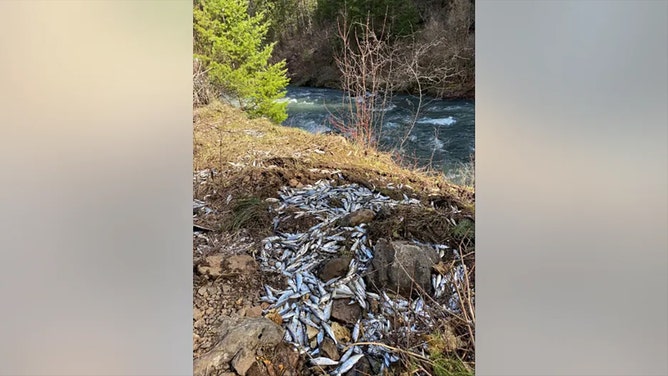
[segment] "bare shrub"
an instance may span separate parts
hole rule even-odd
[[[342,52],[334,58],[341,73],[342,87],[344,94],[342,99],[347,112],[344,116],[330,116],[331,122],[334,127],[355,142],[367,147],[376,148],[378,141],[378,136],[382,123],[385,114],[383,110],[390,101],[393,90],[389,77],[393,69],[393,51],[391,47],[382,35],[384,30],[378,35],[373,30],[369,19],[364,23],[356,23],[349,25],[345,16],[339,19],[338,30],[338,35],[343,45]]]

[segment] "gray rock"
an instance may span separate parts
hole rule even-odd
[[[241,348],[235,357],[231,361],[232,368],[240,375],[245,375],[248,370],[252,365],[255,361],[255,351],[247,348]]]
[[[437,252],[430,247],[420,246],[404,241],[388,241],[384,239],[379,239],[374,248],[374,256],[369,274],[366,278],[367,284],[376,288],[399,293],[406,297],[415,292],[418,286],[429,294],[432,290],[431,281],[431,270],[433,266],[439,259]]]
[[[235,319],[225,318],[218,329],[218,335],[219,341],[205,354],[194,361],[194,376],[206,376],[220,371],[229,369],[231,361],[232,368],[240,375],[244,376],[255,360],[256,351],[264,348],[277,346],[282,340],[285,331],[270,320],[262,318],[239,318]]]

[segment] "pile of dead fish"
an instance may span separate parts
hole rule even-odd
[[[380,364],[380,374],[400,357],[382,345],[355,345],[361,342],[380,342],[391,333],[414,330],[419,326],[428,327],[432,324],[428,307],[434,301],[426,302],[421,298],[410,301],[400,298],[391,298],[384,292],[376,293],[369,291],[362,276],[368,268],[373,257],[373,245],[368,237],[366,224],[342,228],[339,220],[349,214],[362,209],[370,209],[377,212],[383,208],[404,204],[420,205],[419,201],[404,196],[404,200],[397,201],[355,184],[334,187],[327,181],[320,181],[316,184],[297,189],[285,187],[280,191],[274,226],[276,230],[282,220],[308,215],[317,218],[317,224],[302,233],[283,233],[275,231],[276,235],[264,239],[259,258],[262,270],[285,274],[288,286],[285,290],[266,285],[262,300],[271,304],[265,312],[274,311],[280,315],[285,329],[285,340],[307,355],[313,365],[328,367],[331,375],[341,375],[352,369],[359,360],[366,356]],[[343,299],[355,302],[367,313],[360,318],[348,334],[343,336],[334,331],[339,326],[331,321],[333,299]],[[352,255],[347,274],[327,281],[321,281],[315,272],[324,262],[344,251]],[[455,272],[451,277],[434,274],[432,280],[436,298],[453,289],[455,280],[463,277]],[[325,337],[330,337],[344,354],[337,361],[322,355],[319,346]],[[381,310],[374,314],[367,309],[374,300]],[[432,245],[442,255],[449,250],[446,245]],[[448,309],[457,309],[457,301],[446,304]],[[345,244],[353,244],[348,248]]]

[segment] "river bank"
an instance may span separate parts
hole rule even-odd
[[[336,135],[311,134],[299,129],[275,125],[261,119],[250,120],[241,111],[219,103],[195,110],[194,123],[194,207],[193,269],[194,322],[193,353],[196,374],[281,374],[285,375],[320,374],[347,366],[342,359],[350,348],[361,356],[347,354],[356,363],[347,374],[372,373],[383,365],[383,357],[374,357],[370,346],[360,342],[369,332],[360,334],[356,346],[351,342],[356,324],[371,317],[381,321],[389,301],[360,300],[361,309],[350,318],[338,312],[329,324],[339,330],[332,339],[339,344],[332,347],[327,335],[314,344],[313,352],[295,353],[281,338],[268,349],[266,343],[257,342],[232,345],[235,330],[258,330],[266,335],[267,340],[290,331],[286,311],[279,315],[267,291],[279,290],[305,279],[322,278],[322,268],[343,257],[354,261],[361,248],[380,255],[377,243],[398,244],[403,241],[431,244],[442,253],[431,260],[425,290],[395,295],[390,290],[391,301],[418,305],[436,319],[430,330],[416,326],[413,333],[400,333],[398,323],[388,323],[390,329],[378,344],[396,349],[385,352],[390,372],[422,368],[425,375],[450,374],[457,370],[467,374],[473,365],[473,335],[474,321],[471,317],[474,291],[474,190],[448,183],[442,175],[429,175],[401,167],[387,154],[359,147]],[[280,234],[324,233],[328,223],[343,234],[341,248],[331,257],[315,248],[309,254],[322,256],[312,273],[307,269],[293,282],[286,272],[272,271],[271,257],[262,250],[286,252],[278,239],[270,240],[275,246],[267,248],[267,240]],[[446,300],[430,287],[429,275],[443,288],[448,275],[462,268],[468,271],[465,280],[468,292],[461,295],[463,312],[446,312]],[[342,198],[329,196],[328,217],[319,217],[288,203],[319,190],[326,192],[342,191]],[[350,220],[360,221],[355,227],[362,245],[347,244],[342,219]],[[340,358],[342,364],[314,366],[312,357]],[[371,288],[368,271],[356,277],[367,282],[369,297],[386,291]],[[380,202],[365,211],[366,198],[369,191]],[[352,263],[342,269],[354,277]],[[233,355],[223,355],[231,346],[237,346]],[[354,203],[356,194],[362,201]],[[293,257],[283,253],[282,259]],[[331,222],[317,224],[326,219]]]
[[[459,185],[473,186],[474,182],[472,157],[475,151],[475,102],[468,100],[444,100],[426,96],[420,97],[396,94],[385,98],[379,98],[373,106],[374,127],[379,150],[387,151],[401,157],[404,163],[412,168],[417,167],[443,173],[447,179]],[[312,133],[340,132],[332,123],[332,117],[349,120],[351,111],[346,93],[340,90],[305,87],[288,86],[286,97],[288,118],[281,124],[306,130]]]

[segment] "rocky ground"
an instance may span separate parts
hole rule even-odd
[[[331,373],[335,368],[325,365],[317,366],[309,355],[287,343],[284,320],[266,299],[266,285],[281,291],[290,288],[285,276],[262,267],[263,239],[278,233],[302,233],[318,223],[314,216],[289,212],[289,207],[283,220],[274,229],[272,210],[279,206],[278,193],[282,187],[302,188],[322,179],[329,179],[336,185],[359,184],[397,200],[409,196],[423,205],[401,205],[380,210],[358,210],[338,220],[338,226],[366,226],[368,236],[373,242],[374,257],[364,278],[369,290],[399,298],[405,297],[413,310],[416,303],[438,307],[447,305],[448,296],[435,297],[432,278],[440,274],[445,275],[454,267],[455,258],[451,252],[441,255],[434,249],[416,246],[412,241],[443,245],[459,251],[471,274],[468,282],[474,284],[472,192],[415,175],[394,167],[355,165],[360,159],[345,161],[356,149],[332,149],[333,138],[305,136],[300,133],[288,134],[293,146],[279,140],[280,148],[273,149],[267,135],[280,140],[284,130],[234,116],[241,116],[224,107],[215,116],[199,114],[195,121],[195,152],[193,254],[193,355],[195,375],[319,375]],[[430,312],[435,319],[421,326],[413,322],[403,322],[415,316],[399,315],[392,322],[392,328],[413,327],[412,335],[387,335],[380,345],[393,348],[398,360],[390,369],[391,374],[470,374],[473,363],[473,325],[471,317],[448,316],[444,311]],[[317,330],[306,326],[311,348],[318,348],[320,357],[338,361],[355,357],[344,344],[353,342],[354,337],[367,328],[358,328],[360,320],[370,314],[383,314],[383,302],[371,300],[364,308],[348,299],[333,299],[331,306],[331,335],[316,341]],[[353,256],[346,248],[320,263],[314,271],[322,282],[347,275]],[[366,356],[362,357],[342,375],[378,375],[381,364]],[[237,150],[224,155],[220,146],[217,153],[205,150],[206,140],[218,139],[208,145],[234,145]],[[225,127],[214,126],[215,132],[207,133],[213,121],[222,118]],[[330,151],[331,162],[323,158],[322,150]]]

